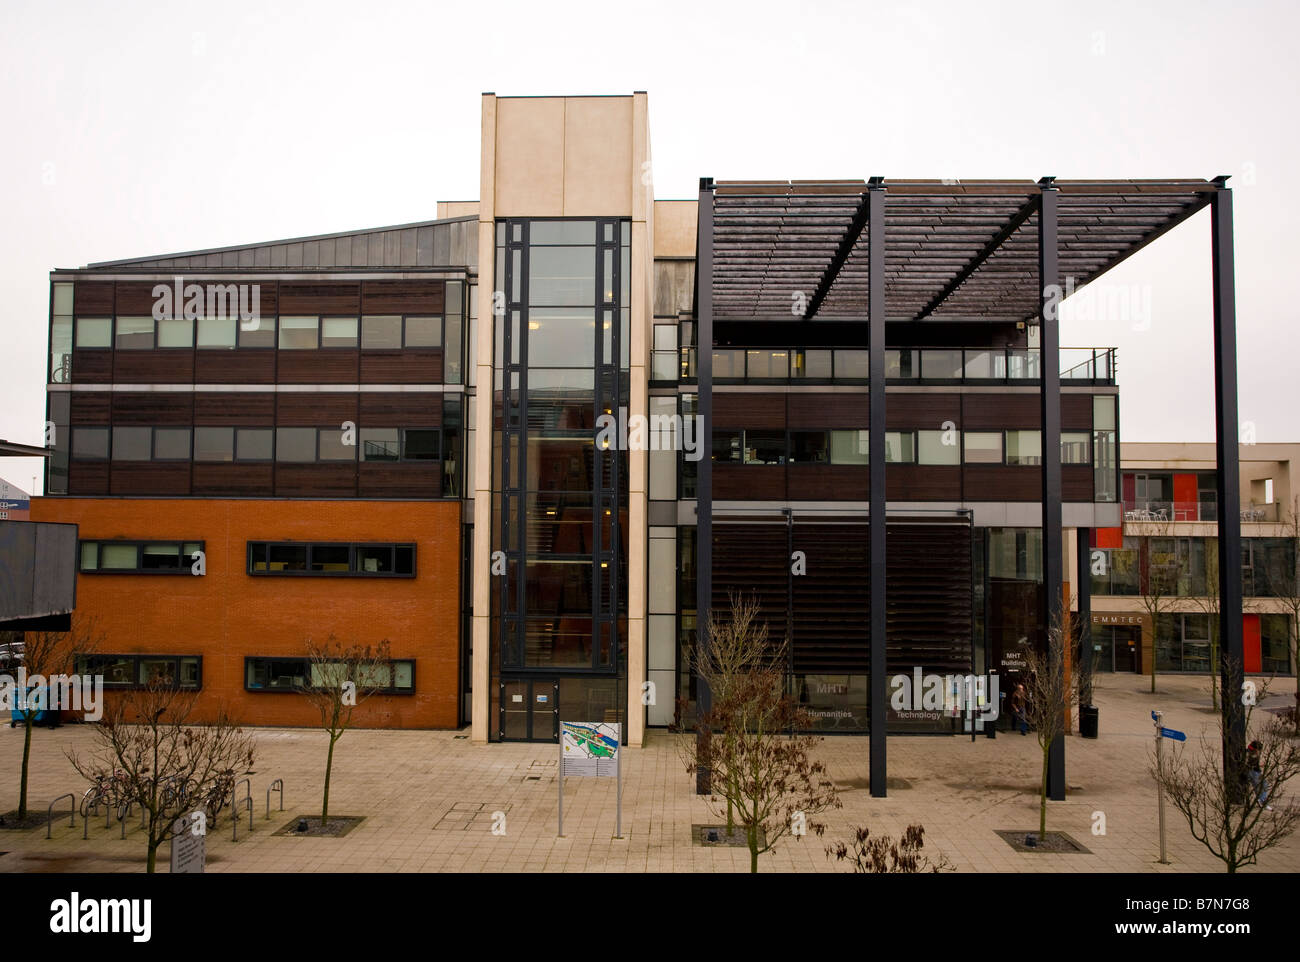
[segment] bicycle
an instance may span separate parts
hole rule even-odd
[[[102,803],[111,810],[115,808],[120,811],[125,803],[129,803],[130,798],[128,778],[123,770],[115,770],[111,775],[103,774],[96,777],[93,784],[83,795],[80,807],[80,813],[84,819],[89,817],[91,812],[97,812]]]

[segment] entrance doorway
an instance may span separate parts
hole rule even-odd
[[[500,703],[499,736],[502,741],[531,741],[559,743],[558,681],[545,679],[503,679],[500,683]]]
[[[1092,629],[1094,642],[1094,670],[1106,672],[1138,672],[1140,668],[1140,648],[1141,630],[1140,626],[1101,626],[1094,624]]]

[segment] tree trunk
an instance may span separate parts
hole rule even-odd
[[[328,811],[329,793],[333,754],[335,745],[335,739],[331,736],[329,743],[326,772],[325,774],[321,824],[324,828],[328,823]]]
[[[747,832],[748,847],[749,847],[751,859],[751,874],[756,874],[758,871],[758,856],[757,833],[757,827],[751,827]]]
[[[1043,756],[1042,777],[1040,787],[1040,826],[1039,828],[1040,842],[1045,833],[1047,790],[1047,785],[1049,762],[1049,749],[1045,747]]]
[[[30,713],[25,713],[25,737],[21,773],[20,794],[18,812],[20,823],[24,820],[27,814],[27,803],[31,738],[33,723]]]
[[[156,862],[157,850],[160,843],[151,839],[149,843],[146,872],[152,874],[156,872]]]

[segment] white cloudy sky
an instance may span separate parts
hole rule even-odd
[[[435,216],[435,200],[477,197],[480,93],[524,94],[649,92],[657,197],[694,197],[699,178],[934,177],[1234,177],[1241,417],[1254,423],[1259,441],[1298,441],[1294,278],[1300,201],[1285,181],[1297,164],[1297,6],[1291,3],[916,3],[807,2],[495,3],[176,3],[7,0],[0,12],[0,173],[6,222],[0,257],[5,348],[0,363],[0,439],[41,442],[48,271],[94,261],[413,221]],[[1204,212],[1111,274],[1111,282],[1151,300],[1150,324],[1108,319],[1067,323],[1062,343],[1119,347],[1124,439],[1212,440],[1213,432],[1208,212]],[[24,458],[0,464],[2,475],[27,488],[38,466]]]

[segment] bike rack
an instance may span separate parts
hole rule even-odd
[[[238,821],[240,807],[246,807],[248,811],[249,823],[249,831],[253,832],[254,816],[254,809],[251,794],[244,797],[232,801],[232,841],[237,841]]]
[[[53,814],[53,807],[64,798],[70,799],[70,827],[75,827],[76,798],[74,793],[69,792],[53,800],[50,804],[47,810],[47,840],[52,839],[51,830]]]
[[[282,779],[275,779],[267,789],[266,798],[266,813],[265,818],[270,820],[270,800],[272,792],[278,792],[279,800],[279,810],[284,811],[284,787]]]

